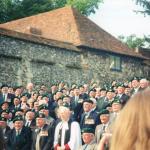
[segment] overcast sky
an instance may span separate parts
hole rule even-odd
[[[148,16],[144,17],[143,15],[134,13],[134,10],[138,10],[142,8],[139,6],[135,5],[135,1],[131,0],[104,0],[104,4],[100,4],[99,8],[96,12],[96,14],[92,14],[89,18],[105,30],[115,36],[121,35],[128,36],[132,34],[136,34],[138,37],[142,37],[144,35],[150,35],[150,16]]]

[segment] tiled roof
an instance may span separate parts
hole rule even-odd
[[[93,48],[99,50],[106,51],[119,54],[135,57],[143,58],[141,54],[135,52],[126,45],[124,44],[94,23],[86,17],[82,15],[72,7],[66,7],[58,9],[49,12],[43,13],[37,15],[24,18],[6,23],[2,24],[0,24],[0,34],[2,34],[32,41],[54,46],[80,51],[80,47],[86,47]]]

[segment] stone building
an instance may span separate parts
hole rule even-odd
[[[150,70],[149,66],[145,65],[144,62],[147,58],[138,53],[134,52],[134,50],[130,49],[124,44],[98,26],[86,17],[82,15],[73,8],[71,7],[64,7],[56,10],[32,16],[9,22],[4,24],[0,24],[0,83],[10,82],[13,85],[24,85],[28,82],[32,82],[36,84],[40,84],[43,83],[48,85],[61,80],[70,83],[89,83],[94,82],[103,83],[106,81],[111,81],[115,79],[121,80],[125,80],[129,79],[135,75],[140,76],[150,76]]]

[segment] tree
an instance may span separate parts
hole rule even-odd
[[[139,5],[143,7],[143,11],[136,11],[142,13],[145,15],[150,15],[150,1],[148,0],[135,0],[137,5]]]
[[[122,35],[118,36],[118,37],[122,42],[126,44],[131,48],[136,48],[141,47],[146,45],[146,41],[145,38],[140,38],[138,37],[134,34],[131,35],[126,37],[125,37]]]
[[[92,13],[95,13],[95,10],[98,9],[98,4],[103,1],[101,0],[0,0],[0,23],[2,23],[16,19],[17,19],[33,15],[44,12],[70,5],[77,9],[83,14],[88,16],[89,15]]]

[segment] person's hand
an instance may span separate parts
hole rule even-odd
[[[112,135],[113,134],[108,133],[104,133],[102,137],[101,142],[105,144],[108,144],[110,139]]]
[[[102,139],[101,138],[100,142],[98,146],[98,150],[104,150],[105,145],[109,144],[109,141],[112,135],[113,134],[108,133],[104,133]]]
[[[59,146],[58,145],[57,150],[65,150],[65,148]]]

